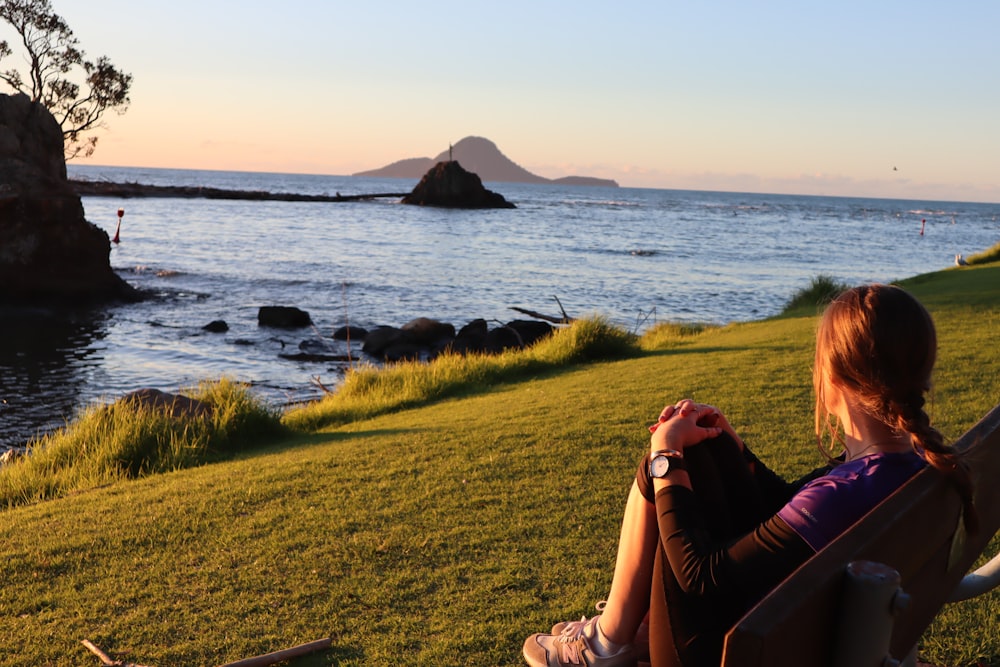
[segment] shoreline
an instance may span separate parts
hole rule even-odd
[[[135,182],[125,183],[103,182],[69,179],[69,185],[78,196],[133,198],[151,197],[164,198],[196,198],[255,201],[304,202],[319,202],[324,203],[362,201],[383,198],[401,198],[407,196],[410,192],[396,193],[380,193],[345,195],[311,195],[250,190],[235,190],[198,186],[169,186],[147,185]]]

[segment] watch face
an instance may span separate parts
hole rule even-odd
[[[651,476],[657,478],[664,477],[668,472],[670,468],[670,459],[665,456],[657,456],[651,460],[650,469]]]

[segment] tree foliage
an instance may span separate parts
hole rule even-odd
[[[24,58],[22,69],[15,67],[0,71],[0,80],[49,109],[63,129],[65,155],[67,159],[90,156],[94,152],[98,138],[88,133],[104,126],[102,118],[109,109],[122,115],[128,108],[132,75],[119,70],[104,56],[89,61],[66,22],[53,11],[49,0],[0,0],[0,17],[13,27],[21,43],[15,47]],[[0,61],[16,53],[14,47],[4,39],[0,44]]]

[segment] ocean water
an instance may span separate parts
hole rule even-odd
[[[333,203],[298,203],[160,198],[83,198],[87,219],[114,236],[118,208],[124,208],[119,244],[110,246],[110,264],[124,279],[154,296],[144,302],[62,313],[31,309],[0,313],[3,328],[0,361],[0,448],[22,444],[35,434],[67,423],[81,408],[147,386],[175,392],[223,376],[247,382],[269,402],[282,406],[319,397],[314,378],[331,387],[342,377],[344,364],[289,361],[279,355],[297,353],[301,346],[321,346],[332,355],[349,351],[330,336],[339,325],[400,325],[423,315],[461,326],[476,317],[500,322],[523,317],[512,306],[559,316],[560,303],[571,316],[599,314],[636,332],[662,321],[726,323],[776,315],[793,293],[821,273],[848,282],[895,280],[952,265],[956,253],[977,253],[1000,240],[1000,205],[636,189],[486,183],[518,207],[511,210],[464,211],[405,206],[394,199]],[[416,181],[328,176],[70,166],[71,178],[331,195],[409,191]],[[309,311],[315,326],[297,331],[267,329],[256,324],[259,306],[290,305]],[[201,327],[219,318],[229,325],[228,333],[210,334]],[[357,341],[350,355],[361,357]]]

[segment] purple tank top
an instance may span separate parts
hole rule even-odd
[[[838,466],[825,475],[804,485],[777,514],[783,520],[816,551],[820,550],[868,512],[927,464],[913,450],[899,453],[877,453]]]

